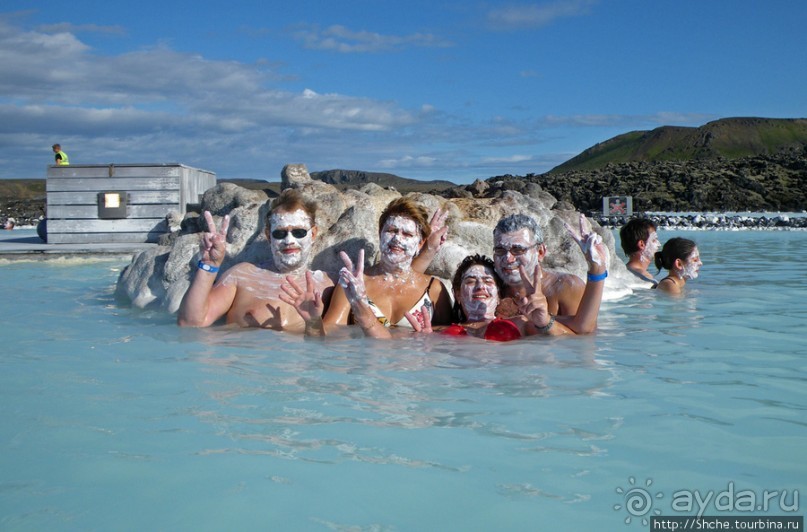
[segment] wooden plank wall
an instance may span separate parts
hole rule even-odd
[[[180,201],[183,209],[190,204],[199,204],[205,191],[216,185],[216,175],[211,172],[189,167],[182,167],[180,186]],[[181,211],[184,215],[185,210]]]
[[[48,243],[124,243],[157,242],[160,236],[170,231],[165,218],[171,211],[185,215],[187,203],[198,203],[197,195],[215,185],[215,174],[177,164],[133,164],[129,165],[87,165],[49,166],[47,173],[47,229]],[[98,219],[98,192],[115,191],[127,192],[129,196],[126,219]]]

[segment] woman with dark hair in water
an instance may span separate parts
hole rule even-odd
[[[661,250],[655,254],[655,265],[660,270],[665,269],[669,271],[668,275],[658,283],[657,289],[672,294],[681,294],[688,280],[697,278],[702,265],[696,243],[691,240],[679,237],[675,237],[667,241]]]

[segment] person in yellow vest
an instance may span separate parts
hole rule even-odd
[[[67,154],[61,150],[60,144],[54,144],[52,147],[53,151],[55,154],[55,165],[69,165],[69,160]]]

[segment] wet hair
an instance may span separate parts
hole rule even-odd
[[[542,231],[535,220],[531,217],[523,214],[512,214],[500,219],[494,229],[494,236],[498,233],[508,233],[524,229],[528,229],[533,235],[536,244],[541,244],[544,240],[544,236]]]
[[[61,149],[61,148],[60,144],[57,143],[52,146],[52,149]]]
[[[490,268],[500,296],[504,293],[506,287],[504,282],[500,276],[496,273],[494,261],[490,258],[483,255],[476,254],[467,256],[460,263],[452,279],[452,289],[455,294],[460,290],[463,276],[468,269],[476,265],[481,265]],[[452,310],[452,320],[459,323],[466,321],[466,318],[462,309],[459,299],[455,297],[455,301]]]
[[[675,237],[667,241],[664,245],[661,251],[655,253],[655,264],[659,271],[662,269],[671,270],[676,259],[680,259],[684,262],[690,256],[696,247],[696,243],[691,240],[679,237]]]
[[[399,216],[411,219],[415,222],[421,235],[421,239],[425,241],[431,233],[431,228],[428,219],[428,215],[426,209],[418,204],[410,198],[406,197],[402,197],[391,201],[379,217],[379,231],[381,231],[389,218],[395,216]]]
[[[283,191],[278,197],[273,200],[271,207],[265,218],[265,226],[271,231],[271,219],[272,215],[278,212],[293,212],[297,210],[303,210],[311,221],[312,228],[316,223],[316,213],[317,207],[314,201],[306,198],[299,190],[290,188]]]
[[[651,230],[656,231],[656,224],[651,220],[643,218],[635,218],[627,222],[619,231],[621,246],[625,254],[629,256],[631,254],[639,251],[638,242],[645,241],[649,238]]]

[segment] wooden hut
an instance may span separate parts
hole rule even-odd
[[[183,217],[190,204],[198,204],[203,193],[217,183],[215,173],[175,163],[159,164],[126,164],[49,166],[47,170],[47,240],[48,244],[73,243],[114,243],[157,242],[160,236],[170,231],[166,217],[173,212]]]

